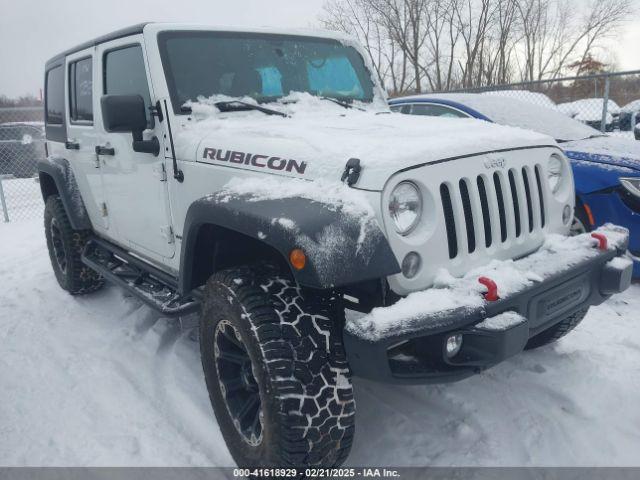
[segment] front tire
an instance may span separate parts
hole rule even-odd
[[[355,407],[349,369],[341,337],[344,313],[328,295],[303,290],[293,282],[263,268],[239,268],[216,273],[210,278],[205,289],[200,331],[200,345],[203,368],[210,398],[219,426],[234,459],[240,467],[302,467],[313,466],[332,467],[342,464],[350,451],[354,433]]]
[[[562,320],[561,322],[529,339],[525,347],[525,350],[531,350],[554,342],[566,335],[581,323],[588,311],[588,308],[578,311]]]
[[[57,196],[49,196],[45,204],[44,221],[45,233],[50,259],[57,281],[62,288],[74,296],[93,292],[101,288],[104,284],[103,278],[97,273],[82,263],[81,256],[91,232],[80,230],[74,230],[72,227],[61,199]]]

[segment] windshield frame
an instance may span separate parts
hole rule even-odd
[[[188,112],[183,111],[172,73],[172,67],[166,45],[167,40],[184,37],[225,38],[243,38],[296,41],[313,41],[342,46],[353,50],[362,61],[362,66],[371,85],[371,96],[357,100],[363,103],[369,104],[374,102],[377,94],[377,86],[368,64],[362,52],[353,45],[348,45],[336,38],[308,35],[254,32],[248,31],[220,30],[163,30],[158,33],[157,42],[162,67],[174,115],[189,115]],[[269,101],[260,103],[276,102],[287,95],[280,97],[268,97]],[[345,99],[341,97],[339,99],[344,101]]]

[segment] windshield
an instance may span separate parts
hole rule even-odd
[[[500,96],[473,94],[436,95],[440,98],[447,98],[465,105],[481,113],[495,123],[527,129],[548,135],[559,141],[572,141],[602,135],[602,133],[580,122],[575,120],[556,110],[511,98]]]
[[[341,100],[371,102],[373,98],[373,82],[361,56],[355,48],[344,45],[337,40],[287,35],[224,32],[176,31],[160,33],[159,45],[165,73],[176,113],[180,113],[180,109],[186,102],[218,95],[241,98],[249,96],[260,102],[274,101],[293,92],[305,92],[318,96],[336,98]]]

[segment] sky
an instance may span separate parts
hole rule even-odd
[[[0,0],[0,93],[12,97],[28,94],[38,95],[43,81],[44,64],[47,59],[64,50],[111,31],[145,21],[165,21],[234,26],[308,27],[316,25],[324,0],[108,0],[104,1],[88,0]]]
[[[317,25],[317,19],[325,0],[109,0],[105,1],[87,0],[0,0],[0,93],[12,97],[29,94],[38,96],[43,78],[43,69],[45,61],[57,53],[82,42],[123,27],[145,21],[165,21],[186,22],[217,25],[288,27],[307,27]],[[619,69],[624,70],[640,69],[640,21],[634,20],[624,27],[619,37],[611,40],[610,44]]]

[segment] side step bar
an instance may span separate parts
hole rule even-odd
[[[195,291],[185,296],[180,295],[177,291],[177,281],[168,274],[138,259],[119,247],[101,239],[94,237],[87,242],[82,257],[83,263],[100,274],[107,280],[123,288],[157,311],[164,316],[171,317],[184,316],[197,312],[200,307],[199,291]]]

